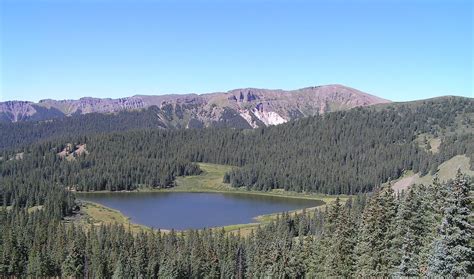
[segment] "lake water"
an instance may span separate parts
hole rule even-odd
[[[117,210],[130,218],[131,222],[155,228],[184,230],[192,228],[197,229],[255,222],[253,218],[259,215],[288,211],[322,205],[322,201],[315,200],[287,198],[247,194],[217,193],[195,193],[173,192],[134,193],[93,193],[78,195],[79,199],[98,203]]]

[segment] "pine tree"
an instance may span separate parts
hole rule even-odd
[[[83,277],[84,269],[84,256],[79,247],[78,247],[78,242],[74,241],[70,248],[68,252],[68,254],[61,267],[62,273],[63,276],[68,277],[78,278]]]
[[[350,215],[350,208],[346,206],[341,212],[337,221],[335,230],[328,248],[325,268],[326,270],[325,275],[331,277],[341,277],[348,278],[353,277],[353,273],[355,268],[355,258],[354,251],[356,240],[356,231],[355,224]]]
[[[441,222],[443,214],[443,209],[448,192],[445,184],[440,183],[438,176],[436,174],[431,185],[428,187],[423,187],[418,198],[422,200],[422,208],[421,210],[424,214],[424,227],[425,233],[423,234],[423,244],[419,253],[419,266],[420,276],[427,276],[428,263],[430,255],[433,249],[433,245],[438,233],[438,227]]]
[[[142,231],[137,237],[134,246],[135,244],[135,253],[133,261],[134,273],[134,277],[139,278],[144,278],[146,274],[146,269],[148,264],[148,260],[146,248],[144,240],[144,235]]]
[[[237,249],[236,262],[236,268],[235,266],[236,274],[236,278],[239,279],[243,279],[244,277],[245,272],[246,268],[245,257],[245,251],[242,246],[240,243]]]
[[[126,278],[125,275],[125,269],[124,264],[120,256],[120,259],[116,262],[116,266],[114,272],[112,276],[113,279],[121,279]]]
[[[45,265],[46,265],[45,261],[46,261],[41,252],[33,251],[32,250],[32,254],[29,257],[28,261],[27,272],[28,275],[34,277],[44,277],[48,275],[47,272]]]
[[[448,183],[448,187],[449,191],[442,221],[438,231],[438,236],[435,241],[433,251],[429,261],[428,272],[429,276],[441,276],[466,277],[473,272],[474,253],[470,244],[473,226],[469,223],[470,209],[469,184],[467,180],[458,169],[455,180]]]
[[[358,267],[357,276],[366,277],[387,277],[390,275],[391,263],[391,253],[393,252],[391,240],[396,210],[396,204],[393,190],[390,183],[377,188],[370,199],[364,211],[361,230],[358,244],[356,248],[358,259],[357,265]]]
[[[395,273],[398,276],[420,276],[420,254],[423,249],[425,239],[428,235],[433,225],[430,221],[429,215],[432,214],[425,204],[426,188],[424,185],[413,185],[403,197],[400,204],[396,219],[396,227],[392,243],[394,248],[393,253],[393,265],[397,267]]]
[[[321,272],[321,276],[327,276],[333,267],[334,256],[336,256],[330,252],[335,239],[335,233],[337,226],[340,221],[341,210],[342,208],[339,197],[337,197],[334,203],[333,203],[325,207],[325,216],[322,234],[318,241],[317,247],[318,251],[314,254],[316,256],[320,266]]]

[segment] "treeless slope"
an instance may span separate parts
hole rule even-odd
[[[465,155],[458,155],[442,163],[438,168],[437,174],[440,181],[446,181],[450,179],[454,179],[459,168],[463,174],[470,176],[474,176],[474,171],[470,169],[470,159]],[[414,174],[409,172],[393,184],[393,189],[397,192],[404,190],[411,186],[415,184],[423,184],[427,185],[433,182],[434,175],[428,175],[421,177],[418,173]]]

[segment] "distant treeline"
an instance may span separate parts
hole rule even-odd
[[[126,228],[117,225],[97,226],[91,224],[81,225],[62,220],[73,208],[67,196],[58,188],[49,188],[56,194],[54,203],[46,202],[43,208],[29,213],[26,207],[15,202],[13,207],[0,209],[0,277],[131,278],[326,278],[330,277],[347,278],[357,277],[365,278],[412,277],[466,278],[473,275],[472,222],[469,218],[471,203],[469,196],[470,182],[459,173],[454,181],[441,184],[436,181],[430,186],[416,185],[406,193],[395,195],[390,185],[375,189],[373,195],[360,195],[343,203],[339,201],[313,213],[294,215],[284,214],[270,224],[257,229],[246,236],[227,234],[220,230],[190,231],[178,234],[173,231],[167,234],[145,231],[134,234]],[[60,204],[66,205],[63,211],[57,209]]]
[[[29,121],[13,123],[0,121],[0,150],[17,147],[24,147],[34,143],[56,138],[87,135],[113,132],[146,129],[156,129],[165,127],[159,118],[156,111],[158,107],[150,107],[149,109],[138,111],[125,111],[114,114],[109,114],[93,113],[82,115],[74,115],[70,117],[63,117],[45,121]]]
[[[76,114],[68,117],[64,116],[50,120],[36,121],[25,121],[13,123],[0,121],[0,131],[6,131],[0,134],[0,150],[18,147],[25,147],[31,144],[64,137],[69,138],[76,136],[80,136],[128,131],[156,129],[179,129],[187,127],[192,128],[200,128],[204,127],[204,123],[200,120],[193,118],[188,119],[189,115],[184,112],[189,111],[193,111],[195,105],[185,104],[177,104],[175,105],[167,104],[160,107],[152,106],[146,109],[105,114],[104,113]],[[233,110],[225,108],[222,117],[223,118],[207,123],[210,127],[223,128],[235,127],[250,128],[251,126]]]

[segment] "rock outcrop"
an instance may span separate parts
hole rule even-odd
[[[326,85],[304,88],[292,91],[249,88],[236,89],[226,92],[220,92],[200,95],[196,94],[148,96],[140,95],[118,99],[85,97],[78,100],[42,100],[38,103],[23,101],[14,101],[0,102],[0,121],[7,121],[12,122],[46,120],[80,114],[97,113],[115,113],[126,110],[128,111],[145,109],[154,106],[158,107],[161,114],[160,118],[165,119],[169,125],[176,127],[203,127],[224,125],[239,128],[248,128],[280,124],[298,118],[357,107],[391,102],[387,100],[341,85]]]

